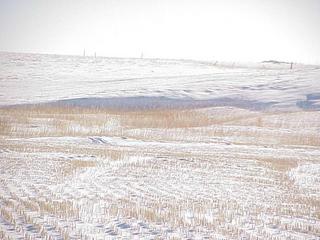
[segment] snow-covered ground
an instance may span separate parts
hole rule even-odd
[[[214,62],[202,62],[182,60],[136,59],[99,58],[72,56],[5,53],[0,53],[0,105],[36,102],[44,102],[53,100],[89,97],[109,97],[158,96],[174,98],[213,99],[224,97],[235,99],[240,99],[265,102],[273,102],[275,106],[295,107],[298,101],[305,101],[308,94],[320,93],[320,66],[315,66],[296,64],[290,70],[290,64],[269,62],[253,64],[245,64]],[[309,104],[299,104],[303,106],[309,106]]]
[[[289,64],[279,63],[239,64],[179,60],[123,59],[7,53],[0,53],[0,118],[0,239],[226,239],[271,239],[320,240],[320,117],[319,105],[320,95],[320,69],[316,66],[294,65],[292,70]],[[44,103],[63,99],[69,100],[52,104],[8,106],[23,103]],[[129,106],[130,111],[124,111],[121,104]],[[102,108],[86,108],[94,104]],[[153,110],[152,105],[161,106]]]

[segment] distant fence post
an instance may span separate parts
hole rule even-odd
[[[290,69],[293,69],[293,62],[291,62],[290,67]]]

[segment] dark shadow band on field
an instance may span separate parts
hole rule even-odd
[[[200,108],[215,107],[228,106],[259,111],[264,110],[277,103],[275,102],[262,102],[251,100],[237,99],[225,97],[223,98],[208,99],[204,100],[199,100],[191,98],[171,98],[160,96],[135,96],[133,97],[122,97],[100,98],[97,97],[68,99],[60,100],[41,104],[41,105],[59,107],[69,107],[92,108],[102,108],[116,110],[140,110],[173,109],[191,109]]]
[[[306,100],[302,101],[297,101],[296,104],[299,108],[306,110],[320,110],[320,93],[311,93],[306,95]]]
[[[261,101],[238,98],[224,97],[208,99],[178,98],[172,98],[161,96],[133,96],[129,97],[98,97],[78,98],[66,99],[40,103],[35,103],[8,105],[0,106],[0,108],[33,107],[52,107],[85,108],[92,108],[112,110],[133,111],[147,110],[186,109],[191,109],[215,107],[233,107],[257,111],[261,111],[281,108],[276,101],[263,102]],[[320,111],[320,93],[306,94],[306,100],[301,101],[296,101],[296,106],[301,109],[304,110]]]

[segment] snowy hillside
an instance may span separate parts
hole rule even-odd
[[[211,62],[202,62],[183,60],[137,59],[130,59],[49,55],[6,53],[0,53],[0,105],[9,105],[23,103],[45,102],[54,100],[90,97],[106,97],[159,96],[173,98],[187,98],[212,100],[222,98],[228,98],[231,105],[231,100],[236,102],[240,99],[244,101],[251,101],[269,103],[274,107],[295,107],[298,101],[306,101],[308,94],[320,93],[320,67],[295,64],[290,71],[290,64],[273,62],[268,62],[253,64],[246,64]],[[318,97],[306,103],[298,104],[298,106],[309,107],[316,104]]]

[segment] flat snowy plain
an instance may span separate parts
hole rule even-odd
[[[244,64],[179,60],[101,58],[34,54],[0,53],[0,239],[227,239],[275,239],[320,240],[320,66],[294,64],[293,69],[286,63],[268,62],[253,64]]]

